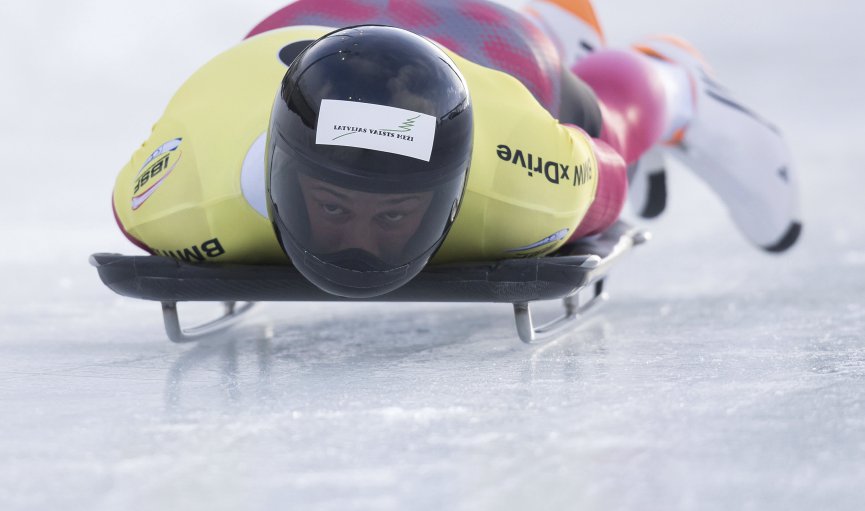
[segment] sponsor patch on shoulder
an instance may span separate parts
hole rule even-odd
[[[176,138],[163,144],[151,153],[140,168],[133,181],[133,187],[131,204],[132,210],[137,210],[162,184],[178,163],[182,154],[180,147],[182,139]]]
[[[322,100],[316,134],[316,144],[325,145],[334,145],[361,148],[397,154],[429,162],[435,137],[436,117],[408,110],[381,105],[339,100]]]

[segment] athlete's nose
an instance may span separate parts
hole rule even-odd
[[[370,253],[377,257],[381,257],[380,251],[378,245],[374,239],[371,227],[369,221],[362,220],[357,221],[345,226],[339,248],[340,251],[350,249],[360,249]]]

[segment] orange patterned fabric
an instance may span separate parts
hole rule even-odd
[[[650,44],[634,44],[633,48],[647,55],[663,60],[672,62],[674,60],[662,54],[650,45],[651,40],[661,41],[675,46],[684,51],[699,61],[706,71],[711,71],[711,68],[703,56],[695,47],[685,40],[677,36],[664,34],[650,37],[646,42]]]
[[[604,35],[590,0],[544,0],[550,3],[554,4],[570,12],[592,26],[603,39]]]
[[[703,56],[687,41],[677,36],[666,34],[655,36],[655,39],[665,41],[686,51],[705,65],[706,62]]]

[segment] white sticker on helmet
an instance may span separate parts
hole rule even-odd
[[[361,148],[403,155],[429,162],[435,135],[436,117],[408,110],[381,105],[339,100],[322,100],[316,134],[316,143],[323,145],[335,145]]]

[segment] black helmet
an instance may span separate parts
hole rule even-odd
[[[454,219],[464,190],[472,149],[472,109],[466,82],[451,58],[427,39],[404,30],[385,26],[355,26],[331,32],[311,44],[291,62],[272,110],[268,136],[267,165],[267,198],[270,217],[282,247],[298,270],[316,286],[334,295],[359,298],[378,296],[399,287],[419,273],[443,240]]]

